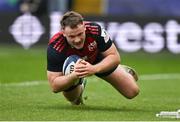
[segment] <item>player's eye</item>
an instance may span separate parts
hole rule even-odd
[[[78,36],[82,36],[83,33],[79,33]]]
[[[69,38],[74,38],[76,36],[69,36]]]

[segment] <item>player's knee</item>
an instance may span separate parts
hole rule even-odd
[[[126,98],[131,99],[132,99],[138,95],[140,91],[138,87],[136,87],[132,89],[127,93]]]

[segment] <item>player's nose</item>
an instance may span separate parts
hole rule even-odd
[[[77,37],[74,39],[75,44],[76,43],[77,43],[81,41],[81,39]]]

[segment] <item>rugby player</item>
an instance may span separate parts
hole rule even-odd
[[[47,52],[47,77],[53,92],[57,93],[62,92],[66,99],[73,104],[78,105],[83,103],[82,98],[82,94],[84,90],[85,81],[80,82],[74,86],[74,81],[80,78],[84,78],[88,76],[95,75],[101,78],[106,81],[110,84],[120,93],[127,98],[131,99],[138,95],[139,91],[139,88],[136,82],[138,80],[137,73],[131,68],[127,66],[121,65],[119,52],[111,40],[107,32],[102,28],[98,24],[90,22],[84,22],[82,15],[78,13],[73,11],[68,11],[70,12],[65,13],[60,21],[61,27],[61,31],[56,33],[50,40],[48,45]],[[63,75],[62,69],[65,59],[72,55],[77,55],[81,57],[81,59],[77,61],[74,67],[74,71],[68,75]]]

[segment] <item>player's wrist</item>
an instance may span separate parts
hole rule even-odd
[[[94,70],[94,74],[99,73],[101,71],[98,65],[93,65],[93,70],[94,68],[93,72]]]
[[[72,74],[66,75],[68,76],[70,80],[77,80],[78,78],[78,77],[75,72],[70,73]]]

